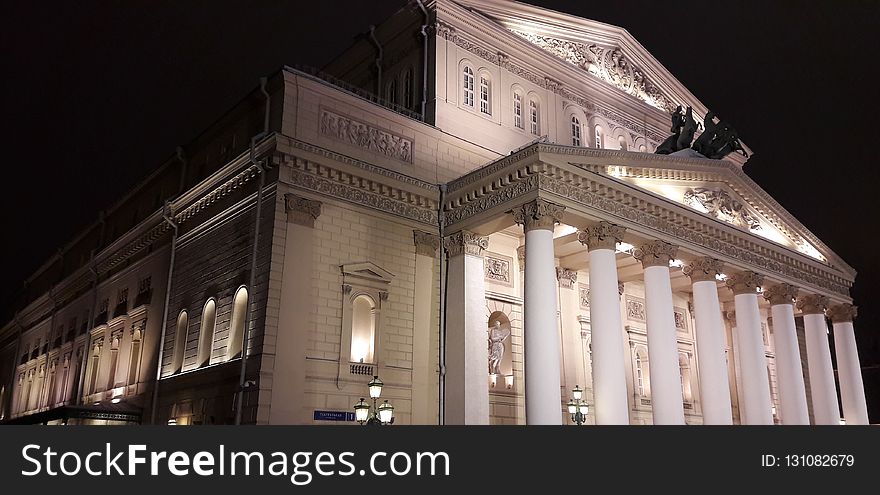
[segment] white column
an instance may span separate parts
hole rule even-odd
[[[820,425],[838,425],[840,417],[828,336],[828,330],[824,312],[828,304],[828,297],[819,295],[809,294],[800,296],[797,301],[797,308],[801,310],[803,314],[812,404],[815,424]]]
[[[773,421],[770,388],[758,303],[757,289],[763,282],[763,275],[748,271],[731,275],[725,282],[735,295],[735,307],[737,340],[743,391],[743,399],[742,410],[743,424],[772,425]]]
[[[446,323],[445,423],[453,425],[489,424],[487,327],[484,276],[482,252],[488,247],[488,239],[466,231],[461,231],[444,238],[444,246],[449,255],[447,284]]]
[[[560,387],[560,360],[558,327],[556,314],[557,308],[557,298],[553,241],[553,227],[561,218],[564,207],[539,199],[512,210],[516,222],[523,225],[525,235],[524,324],[524,357],[526,420],[527,424],[539,424],[558,425],[562,424],[562,403]]]
[[[720,261],[705,256],[694,260],[682,270],[691,278],[692,284],[696,340],[700,381],[700,394],[702,403],[703,423],[709,425],[732,425],[732,416],[728,366],[726,361],[724,327],[717,290],[716,276],[720,274],[723,266]]]
[[[416,230],[413,232],[415,249],[415,282],[413,298],[413,338],[412,345],[413,359],[412,382],[412,424],[437,424],[436,363],[436,353],[432,354],[430,350],[435,320],[431,320],[434,300],[434,266],[440,242],[438,236]]]
[[[577,386],[583,388],[591,388],[590,384],[585,382],[583,347],[581,332],[581,324],[577,318],[579,302],[577,271],[562,267],[556,267],[556,274],[558,282],[558,293],[560,313],[560,328],[562,339],[562,357],[563,371],[562,376],[563,396],[567,398],[565,392],[570,390]]]
[[[678,350],[674,318],[669,263],[675,257],[677,246],[658,240],[646,243],[634,251],[633,256],[643,264],[644,272],[649,369],[653,424],[658,425],[685,423],[683,405],[681,375],[678,357]]]
[[[770,302],[776,358],[776,363],[780,416],[783,425],[809,425],[809,416],[806,398],[805,386],[800,356],[794,316],[794,300],[797,296],[798,289],[789,284],[782,283],[771,287],[764,291],[764,298]]]
[[[623,240],[624,228],[607,222],[602,222],[578,233],[578,240],[588,248],[589,254],[590,315],[592,357],[592,372],[596,425],[611,424],[624,425],[629,423],[624,353],[621,331],[622,326],[615,246]]]
[[[829,308],[827,314],[832,320],[840,386],[840,392],[845,422],[848,425],[869,425],[864,388],[853,325],[853,319],[857,313],[857,308],[850,304],[839,304]]]

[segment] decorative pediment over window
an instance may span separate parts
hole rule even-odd
[[[343,277],[343,284],[350,286],[364,286],[387,291],[387,287],[392,281],[394,274],[369,261],[341,265]]]
[[[660,90],[658,86],[647,76],[644,70],[631,62],[620,48],[614,46],[604,47],[594,43],[588,44],[558,39],[548,36],[511,29],[511,31],[553,55],[572,64],[594,76],[641,100],[654,107],[670,112],[674,111],[677,104]]]

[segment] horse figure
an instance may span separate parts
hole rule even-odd
[[[697,123],[693,117],[693,111],[691,106],[688,106],[683,120],[684,120],[683,126],[679,137],[676,143],[676,151],[684,149],[690,146],[697,128]]]
[[[717,126],[714,121],[715,114],[710,109],[706,115],[703,124],[703,132],[694,142],[691,148],[707,157],[707,152],[708,152],[706,148],[715,136]]]

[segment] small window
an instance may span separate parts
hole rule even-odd
[[[621,135],[618,138],[619,149],[622,150],[626,151],[628,148],[627,142],[625,137]]]
[[[142,334],[141,327],[136,326],[132,333],[132,340],[130,346],[130,353],[128,377],[127,383],[131,385],[138,383],[138,375],[141,353],[141,348]]]
[[[246,287],[241,287],[235,294],[230,324],[229,337],[227,341],[227,351],[226,356],[227,360],[234,359],[242,355],[242,341],[244,333],[248,303],[248,293]]]
[[[93,348],[92,352],[89,376],[88,387],[88,394],[96,393],[98,371],[100,360],[101,346],[96,344]]]
[[[482,113],[487,114],[491,114],[490,95],[490,83],[488,77],[481,75],[480,78],[480,108]]]
[[[647,397],[646,376],[647,371],[646,368],[646,362],[644,350],[640,348],[636,351],[635,360],[637,393],[642,397]]]
[[[353,300],[352,315],[351,350],[351,361],[357,363],[373,363],[376,322],[376,318],[375,311],[376,307],[374,301],[369,297],[365,295],[359,295]]]
[[[576,116],[571,116],[571,137],[573,146],[581,146],[581,128],[579,120]]]
[[[172,369],[172,373],[176,373],[181,372],[185,355],[188,327],[188,315],[185,310],[180,312],[177,322],[175,338],[175,344],[173,350]]]
[[[594,129],[594,144],[595,148],[599,149],[603,149],[603,132],[601,126],[596,125]]]
[[[414,107],[413,75],[413,70],[411,68],[405,70],[403,76],[402,89],[403,87],[403,104],[406,108],[411,109]]]
[[[109,390],[115,387],[116,379],[115,380],[118,363],[118,358],[120,342],[120,337],[117,335],[111,337],[110,357],[108,378],[106,390]]]
[[[386,100],[393,104],[397,104],[397,85],[395,79],[391,79],[387,86],[386,93]]]
[[[201,321],[196,366],[201,367],[210,364],[211,357],[214,339],[214,334],[216,319],[216,302],[213,298],[208,300],[204,307],[201,317]]]
[[[472,69],[466,66],[463,70],[463,101],[464,105],[472,107],[474,106],[474,74]]]
[[[522,111],[522,97],[519,93],[515,92],[513,94],[513,109],[514,123],[515,127],[522,129],[524,128],[523,118]]]
[[[540,135],[539,116],[539,110],[538,103],[533,99],[529,101],[530,123],[530,130],[531,134],[536,135]]]

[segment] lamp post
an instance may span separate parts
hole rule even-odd
[[[384,384],[376,375],[368,384],[369,394],[372,401],[372,407],[367,403],[364,398],[360,398],[359,402],[354,405],[355,414],[355,418],[358,423],[362,425],[386,425],[393,424],[394,419],[393,414],[393,406],[386,400],[381,404],[377,406],[377,402],[380,397],[382,388]]]
[[[572,399],[568,402],[567,407],[572,421],[579,425],[585,424],[588,411],[588,404],[582,400],[583,395],[583,391],[576,385],[575,389],[572,390]]]

